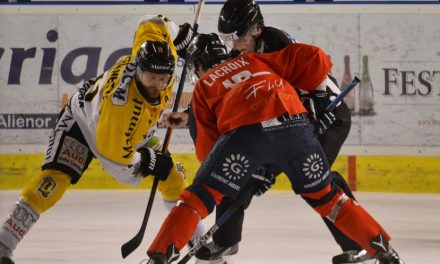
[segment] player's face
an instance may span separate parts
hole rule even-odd
[[[239,51],[241,55],[242,55],[253,52],[256,50],[258,36],[261,34],[261,28],[260,28],[256,26],[252,28],[249,31],[244,34],[240,36],[238,36],[234,33],[228,34],[220,34],[220,36],[224,42],[228,47],[233,49]]]
[[[151,98],[156,98],[160,96],[160,92],[166,88],[170,80],[171,76],[170,74],[163,74],[153,73],[146,71],[142,71],[138,69],[137,72],[138,79],[142,85],[142,87],[146,94]]]
[[[241,55],[246,54],[252,52],[254,52],[256,47],[256,43],[257,39],[253,36],[249,35],[245,35],[245,36],[237,38],[237,39],[233,41],[233,49],[239,51]]]

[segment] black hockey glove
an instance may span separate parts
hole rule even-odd
[[[325,133],[329,127],[333,125],[336,121],[336,117],[332,111],[324,111],[324,112],[318,115],[317,123],[315,127],[316,127],[316,132],[321,135]]]
[[[141,160],[139,166],[139,172],[145,177],[149,175],[152,175],[163,181],[166,180],[171,170],[174,165],[172,159],[169,155],[163,154],[162,152],[153,150],[153,149],[145,147],[141,147],[138,151],[141,155]]]
[[[189,23],[185,23],[181,25],[179,25],[179,30],[178,34],[176,38],[173,42],[175,46],[177,53],[180,58],[185,59],[186,55],[187,48],[189,45],[194,36],[194,32],[191,25]]]
[[[308,112],[309,117],[315,125],[315,131],[319,134],[324,134],[327,129],[335,123],[336,118],[333,112],[325,109],[332,101],[336,95],[331,92],[325,91],[314,91],[314,92],[302,96],[304,105]]]
[[[326,107],[331,103],[335,96],[333,93],[325,91],[315,91],[310,94],[310,97],[313,102],[312,101],[313,107],[313,111],[318,115],[323,112],[324,112]]]
[[[254,195],[259,196],[260,196],[269,190],[275,183],[276,179],[276,175],[272,173],[271,173],[264,167],[259,167],[252,175],[252,177],[256,179],[260,182],[254,194]]]

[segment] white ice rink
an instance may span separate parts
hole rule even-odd
[[[81,263],[100,264],[138,263],[145,258],[145,251],[160,225],[166,214],[160,195],[157,195],[144,240],[141,246],[125,260],[121,258],[120,246],[137,233],[146,207],[148,193],[144,191],[68,191],[62,200],[53,208],[43,215],[16,250],[14,258],[17,264]],[[234,263],[249,264],[272,263],[280,264],[295,263],[307,264],[322,263],[331,263],[331,257],[340,251],[320,217],[301,199],[289,192],[271,192],[261,197],[255,198],[246,214],[243,237],[239,253],[234,259]],[[359,201],[388,231],[393,237],[392,243],[407,264],[440,263],[440,195],[401,194],[355,193]],[[0,217],[3,218],[18,195],[19,191],[0,191]],[[211,215],[206,222],[210,226],[213,222]]]

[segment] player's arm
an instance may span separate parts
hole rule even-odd
[[[196,125],[196,129],[198,132],[195,138],[195,145],[196,155],[200,162],[203,162],[213,146],[220,134],[217,129],[215,116],[212,112],[207,103],[202,93],[201,89],[203,89],[201,82],[198,82],[193,93],[192,108],[194,115]]]
[[[149,16],[142,17],[137,28],[134,40],[132,54],[132,58],[134,58],[143,42],[150,40],[161,41],[166,41],[171,48],[174,56],[177,60],[177,56],[184,58],[186,53],[186,49],[194,36],[193,29],[189,23],[185,23],[181,25],[178,25],[170,19],[161,15],[153,17]]]
[[[146,41],[166,41],[170,47],[172,51],[175,58],[177,58],[175,47],[172,41],[177,37],[179,30],[179,26],[171,20],[163,16],[150,16],[146,15],[141,18],[139,22],[136,30],[131,54],[131,58],[134,59],[140,48],[142,44]]]
[[[132,143],[134,132],[139,127],[131,129],[128,126],[114,120],[123,120],[123,116],[127,115],[127,108],[121,106],[117,106],[109,104],[104,104],[101,109],[101,113],[96,132],[96,143],[98,153],[107,161],[103,164],[106,169],[120,179],[121,173],[127,177],[144,177],[152,174],[162,180],[166,179],[173,165],[172,159],[167,155],[163,154],[158,150],[153,148],[154,142],[150,142],[150,145],[144,146],[137,149]],[[146,111],[142,111],[141,115],[138,118],[139,120],[148,118]]]
[[[332,66],[332,64],[326,53],[318,47],[306,44],[296,43],[291,44],[281,51],[268,54],[264,54],[265,60],[277,74],[290,83],[293,87],[308,91],[321,90],[325,90],[325,81]]]

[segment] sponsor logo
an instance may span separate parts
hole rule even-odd
[[[55,188],[57,184],[51,176],[47,176],[45,177],[44,177],[41,183],[38,188],[38,192],[39,192],[46,198],[50,195]]]
[[[55,140],[57,136],[57,130],[54,130],[50,136],[47,151],[46,149],[46,154],[45,161],[53,160],[52,159],[52,152],[55,142]]]
[[[19,239],[23,238],[24,236],[32,225],[37,221],[37,216],[31,211],[26,207],[21,205],[22,204],[17,203],[11,216],[7,219],[6,223],[12,230],[14,235],[18,235]]]
[[[101,75],[93,79],[91,79],[85,82],[81,88],[79,88],[78,93],[78,105],[81,109],[82,108],[84,107],[84,103],[85,101],[90,102],[93,98],[98,92],[98,87],[96,87],[92,90],[88,90],[96,84],[96,82],[100,80],[103,76],[104,75]]]
[[[69,51],[62,57],[55,47],[61,46],[57,43],[58,39],[58,32],[52,29],[46,32],[46,37],[52,47],[12,47],[0,48],[0,54],[3,50],[3,62],[6,58],[10,58],[9,65],[15,65],[11,67],[7,79],[7,85],[21,85],[21,81],[23,65],[30,63],[37,69],[39,68],[39,74],[35,72],[35,76],[39,76],[38,84],[43,85],[48,85],[53,84],[52,80],[54,69],[60,72],[60,78],[68,84],[74,85],[88,80],[97,76],[98,70],[100,63],[102,47],[93,47],[91,46],[79,47]],[[104,63],[104,71],[109,69],[123,56],[129,55],[132,49],[128,47],[115,50],[107,57]],[[79,73],[75,70],[78,63],[83,63],[84,67],[79,67],[84,70]],[[58,59],[59,65],[59,69],[57,69],[58,65],[54,62]]]
[[[186,180],[187,176],[186,178],[186,171],[182,164],[183,163],[178,162],[176,163],[175,164],[176,170],[181,174],[184,180]]]
[[[119,65],[112,70],[107,82],[108,91],[112,91],[115,87],[117,79],[119,75],[121,67],[125,65],[125,67],[119,82],[117,88],[113,94],[111,100],[113,105],[122,105],[126,104],[128,97],[128,91],[130,82],[132,81],[135,75],[136,65],[132,63],[127,64],[129,57],[122,61],[124,63]]]
[[[125,145],[123,148],[126,154],[125,153],[122,157],[127,159],[131,157],[133,154],[134,150],[131,144],[131,140],[133,131],[137,128],[142,110],[142,108],[143,102],[138,100],[135,98],[133,98],[134,106],[131,118],[126,131],[124,134],[125,138]]]
[[[57,120],[56,126],[54,130],[57,132],[58,131],[68,131],[74,125],[75,121],[73,117],[70,112],[66,109],[58,121]]]
[[[387,252],[388,251],[386,246],[385,245],[383,238],[383,237],[381,234],[379,237],[379,241],[375,242],[377,241],[372,241],[371,244],[374,245],[375,245],[381,248],[382,250],[383,248],[383,252]]]
[[[323,161],[319,154],[315,153],[306,158],[306,162],[303,163],[303,168],[302,170],[306,176],[310,179],[316,179],[320,178],[323,173],[324,165]]]
[[[171,70],[171,67],[169,66],[161,65],[151,64],[150,67],[154,69],[161,70]]]
[[[241,190],[240,189],[240,186],[229,180],[219,175],[212,171],[211,176],[226,185],[237,191]]]
[[[57,151],[53,152],[53,150],[58,148],[59,143],[59,139],[63,133],[59,133],[63,131],[68,131],[74,125],[75,121],[71,115],[69,113],[69,108],[65,108],[65,109],[62,115],[59,119],[56,124],[56,126],[53,130],[49,138],[49,140],[48,147],[46,153],[45,162],[49,162],[53,161],[54,157],[53,157],[56,152]]]
[[[81,174],[86,163],[89,151],[88,147],[72,137],[66,136],[63,142],[57,162],[61,164],[65,164],[73,169],[78,173]]]
[[[440,70],[435,69],[436,65],[432,65],[433,69],[428,69],[419,71],[411,70],[404,70],[397,68],[383,68],[384,76],[384,88],[383,95],[398,98],[394,95],[398,95],[400,98],[421,96],[422,97],[433,97],[438,95],[438,89],[440,81]],[[410,62],[402,61],[398,64],[403,65]],[[425,64],[434,63],[438,66],[438,62],[425,62]],[[423,103],[425,101],[419,101]]]
[[[193,37],[193,33],[194,34],[192,30],[189,30],[189,31],[185,39],[179,44],[175,46],[176,50],[178,51],[182,50],[188,46],[191,41]]]
[[[244,155],[238,154],[231,154],[231,156],[226,158],[224,163],[222,164],[224,175],[228,178],[234,181],[239,180],[247,171],[248,166],[249,168],[249,162]]]
[[[0,114],[0,129],[50,129],[54,127],[58,116],[58,114]]]

